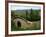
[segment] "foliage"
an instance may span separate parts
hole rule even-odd
[[[36,21],[40,20],[39,12],[37,10],[35,11],[31,9],[30,16],[30,21]]]
[[[40,10],[37,10],[29,9],[30,12],[27,11],[29,10],[21,10],[15,11],[11,11],[11,14],[12,18],[15,18],[15,16],[19,16],[27,20],[32,21],[36,21],[40,20],[40,16],[39,13],[40,15]]]

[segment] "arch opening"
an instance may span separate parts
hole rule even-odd
[[[17,27],[21,27],[21,22],[19,21],[17,21]]]

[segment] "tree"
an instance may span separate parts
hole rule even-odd
[[[14,19],[15,19],[15,12],[13,11],[11,11],[11,18]]]
[[[28,11],[26,9],[26,20],[28,20]]]
[[[32,20],[33,12],[32,8],[30,11],[30,22]]]
[[[31,8],[30,13],[30,21],[36,21],[40,20],[39,11],[40,10],[32,10]]]

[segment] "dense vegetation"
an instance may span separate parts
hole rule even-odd
[[[30,13],[28,17],[28,11],[26,11],[26,19],[30,21],[36,21],[40,20],[40,16],[39,13],[40,15],[40,10],[32,10],[31,8]]]
[[[40,20],[40,16],[39,13],[40,15],[40,10],[36,10],[31,9],[27,10],[17,10],[11,11],[12,13],[11,12],[12,16],[17,16],[22,17],[27,20],[30,21],[36,21]]]

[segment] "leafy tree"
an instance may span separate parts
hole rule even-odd
[[[13,11],[11,11],[11,18],[14,19],[15,19],[15,12]]]
[[[26,9],[26,18],[28,21],[28,11]]]
[[[31,8],[30,13],[30,21],[36,21],[40,20],[39,12],[36,10],[32,10]]]
[[[32,20],[33,12],[32,8],[30,11],[30,22]]]

